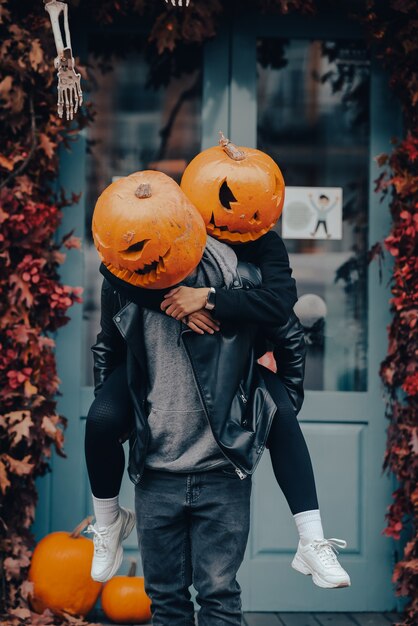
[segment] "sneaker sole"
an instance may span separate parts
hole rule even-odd
[[[342,588],[351,586],[351,581],[347,582],[333,583],[325,580],[318,575],[317,572],[311,570],[311,568],[296,554],[291,564],[292,568],[301,573],[305,575],[311,575],[313,580],[314,584],[322,588]]]
[[[101,577],[95,577],[91,576],[92,579],[98,582],[106,582],[112,578],[116,574],[122,562],[123,558],[123,547],[121,543],[118,547],[115,557],[115,560],[112,568],[109,573],[105,576]],[[122,541],[128,537],[132,531],[135,525],[136,521],[134,513],[129,512],[129,518],[124,532],[122,536]]]

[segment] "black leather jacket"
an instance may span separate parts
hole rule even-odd
[[[285,388],[294,411],[298,413],[303,401],[303,384],[305,349],[303,329],[296,315],[292,314],[286,324],[280,327],[264,327],[261,332],[255,325],[224,322],[220,333],[200,335],[179,323],[179,340],[183,342],[189,356],[198,390],[215,439],[224,455],[235,467],[241,479],[254,472],[265,446],[273,417],[278,409],[269,392],[256,360],[268,347],[272,347],[278,368],[278,376]],[[130,438],[130,454],[128,473],[133,483],[139,482],[143,470],[149,438],[147,395],[148,383],[147,362],[144,343],[141,307],[125,299],[104,279],[102,290],[101,315],[101,330],[93,347],[94,361],[95,395],[97,395],[109,374],[126,359],[128,384],[133,401],[136,427]],[[245,263],[239,263],[236,288],[250,288],[261,284],[261,275],[256,267]]]

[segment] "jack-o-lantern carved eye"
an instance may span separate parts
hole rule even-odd
[[[145,239],[130,246],[126,249],[120,251],[121,257],[132,260],[137,260],[141,257],[144,247],[151,239]]]
[[[233,211],[233,209],[230,205],[231,202],[238,202],[228,185],[225,179],[220,188],[219,195],[220,203],[225,209],[229,211]]]
[[[259,211],[256,211],[253,216],[249,221],[249,223],[254,224],[260,224],[261,222]]]
[[[203,151],[190,162],[182,176],[181,187],[202,215],[209,235],[228,243],[243,243],[258,239],[270,230],[279,218],[283,208],[285,184],[280,169],[271,157],[259,150],[245,147],[237,147],[221,134],[219,145]]]
[[[106,188],[98,199],[95,207],[92,226],[94,241],[102,261],[109,271],[122,280],[136,286],[151,289],[162,289],[173,286],[183,280],[198,264],[202,256],[206,241],[206,229],[202,218],[174,180],[159,171],[151,171],[138,172],[117,180]]]

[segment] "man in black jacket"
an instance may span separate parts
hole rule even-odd
[[[105,281],[102,305],[102,331],[93,349],[95,357],[96,392],[126,357],[127,361],[127,379],[135,414],[136,429],[131,439],[129,474],[136,486],[137,524],[147,590],[152,600],[154,624],[193,624],[193,609],[188,588],[193,580],[201,606],[200,625],[239,624],[241,619],[240,590],[235,576],[244,554],[248,532],[251,477],[264,449],[271,422],[277,409],[255,362],[255,343],[257,328],[249,324],[223,323],[221,332],[199,336],[174,319],[158,313],[151,315],[132,302],[123,301]],[[233,258],[223,259],[226,247],[213,239],[202,262],[203,271],[192,286],[203,286],[208,278],[221,294],[224,286],[232,289],[243,286]],[[282,338],[295,336],[295,344],[303,345],[303,336],[296,318],[292,318],[285,329],[271,328],[271,338],[279,352]],[[295,371],[289,377],[289,390],[298,408],[301,401],[303,351],[295,359]],[[292,410],[285,388],[282,403]],[[102,544],[100,529],[96,529],[96,542]],[[258,279],[253,277],[245,283],[254,287]]]
[[[148,569],[149,594],[154,597],[155,623],[182,618],[192,609],[184,579],[172,578],[175,567],[166,569],[171,577],[166,585],[174,584],[165,601],[154,588],[161,576],[160,564],[153,556],[164,548],[153,541],[162,535],[156,508],[166,491],[174,496],[180,492],[177,480],[186,478],[218,480],[213,492],[212,509],[215,503],[223,510],[227,502],[219,501],[220,485],[229,472],[243,480],[238,484],[247,485],[240,506],[244,507],[241,517],[245,522],[248,501],[250,478],[263,451],[274,412],[280,414],[280,428],[292,428],[292,442],[298,442],[298,456],[292,459],[298,470],[286,488],[278,475],[290,474],[283,470],[284,451],[276,449],[273,465],[277,479],[293,511],[292,501],[298,511],[319,514],[309,454],[295,416],[303,399],[303,334],[297,319],[291,313],[282,328],[263,326],[275,346],[275,354],[278,365],[278,376],[261,375],[254,362],[255,326],[236,324],[237,318],[273,323],[294,303],[296,296],[285,249],[279,237],[273,232],[258,241],[241,247],[248,258],[252,249],[262,262],[263,286],[252,268],[244,281],[238,272],[228,283],[224,267],[223,284],[215,275],[213,283],[207,270],[203,284],[216,286],[214,308],[218,316],[223,318],[222,333],[200,337],[183,327],[177,346],[183,346],[192,367],[190,380],[175,360],[150,357],[155,349],[154,337],[162,338],[160,354],[173,341],[161,322],[151,318],[144,325],[144,298],[149,300],[147,306],[160,307],[161,294],[132,288],[101,268],[107,279],[103,286],[102,330],[93,349],[95,356],[96,393],[108,408],[118,398],[114,410],[110,410],[106,420],[107,427],[124,405],[126,417],[133,410],[122,403],[130,395],[135,409],[137,429],[131,440],[130,478],[139,485],[137,489],[139,535]],[[228,619],[238,619],[239,590],[233,573],[242,558],[238,550],[233,552],[239,561],[230,564],[230,580],[219,581],[218,592],[209,589],[217,573],[207,566],[195,582],[200,591],[197,599],[202,603],[201,623],[214,623],[216,609],[210,597],[229,589],[231,604],[226,603],[222,610],[231,612]],[[198,394],[193,398],[183,393],[184,407],[176,390],[174,397],[159,391],[155,380],[162,380],[166,391],[173,373],[181,374],[173,390],[196,387]],[[102,467],[102,478],[94,486],[88,461],[93,494],[104,484],[108,490],[116,466]],[[172,457],[170,447],[164,446],[169,434],[163,425],[169,422],[178,439]],[[148,499],[150,475],[154,480],[164,478],[158,497]],[[176,423],[177,414],[191,413],[186,409],[195,402],[194,419],[184,427],[184,420]],[[199,423],[199,411],[201,421],[194,434],[206,428],[206,449],[190,430],[190,424]],[[211,561],[223,562],[215,550],[216,534],[213,550],[205,543]],[[123,555],[118,541],[119,561],[110,559],[112,569],[118,566]],[[96,529],[95,542],[101,550],[105,542]],[[217,323],[206,317],[202,327],[217,328]],[[190,483],[185,490],[191,507],[193,490]],[[178,444],[190,436],[191,444],[183,449]],[[87,431],[95,421],[93,410],[87,422]],[[176,616],[169,614],[174,604],[182,612]],[[128,386],[126,386],[124,359],[128,360]],[[190,449],[195,451],[192,467],[183,464],[190,461]],[[152,529],[142,527],[143,521],[158,525]],[[199,542],[196,538],[194,554],[200,554]],[[276,428],[275,442],[284,439]],[[321,550],[332,550],[325,539]],[[103,493],[101,502],[107,505],[106,498],[115,499]],[[172,398],[179,408],[170,411]],[[335,578],[330,586],[343,586]],[[228,553],[225,545],[221,544],[221,554]],[[153,533],[154,538],[146,549],[147,540]],[[295,485],[303,497],[295,497]],[[127,296],[126,301],[111,284]],[[208,495],[211,490],[208,482],[204,491]],[[184,530],[184,518],[180,525],[181,537]],[[209,295],[207,288],[196,289]],[[262,251],[270,247],[268,254],[264,257]],[[228,323],[228,312],[235,323]],[[108,460],[115,452],[109,448]],[[161,374],[164,361],[168,368]],[[99,421],[105,423],[100,410]],[[244,540],[247,527],[243,522]],[[149,392],[149,376],[153,381]],[[118,493],[120,482],[113,489]],[[143,469],[148,456],[148,468]],[[187,563],[193,557],[188,552]],[[199,571],[199,561],[193,567]],[[158,566],[152,575],[152,565]],[[163,407],[160,398],[167,400]],[[240,534],[234,531],[235,541]]]

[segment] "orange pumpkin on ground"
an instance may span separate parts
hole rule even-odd
[[[205,150],[196,156],[188,165],[181,180],[181,187],[191,201],[200,212],[205,222],[208,234],[225,243],[238,243],[256,240],[272,228],[280,216],[283,208],[285,185],[280,169],[271,157],[259,150],[245,147],[237,147],[221,134],[220,145]]]
[[[93,555],[93,542],[89,539],[80,536],[81,531],[93,518],[86,518],[72,533],[64,532],[54,532],[44,537],[36,546],[32,556],[28,579],[34,584],[33,594],[29,601],[34,611],[41,613],[47,608],[58,614],[66,613],[84,616],[94,607],[101,590],[102,584],[92,580],[90,574]]]
[[[206,230],[201,216],[174,180],[160,172],[150,170],[134,173],[116,181],[106,188],[98,199],[94,210],[92,229],[94,241],[101,260],[114,275],[136,286],[152,289],[161,289],[175,285],[186,277],[200,262],[206,242]]]
[[[144,578],[135,576],[136,568],[136,564],[134,561],[127,576],[116,576],[106,583],[103,589],[101,600],[103,610],[106,616],[114,622],[119,624],[134,623],[145,623],[151,621],[151,602],[144,589]]]

